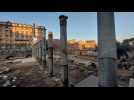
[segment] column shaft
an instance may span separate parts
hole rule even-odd
[[[97,13],[98,27],[98,53],[99,69],[99,86],[104,87],[112,87],[117,86],[116,79],[116,61],[117,55],[116,44],[115,31],[114,14],[113,12],[99,12]]]
[[[43,67],[46,67],[46,31],[45,26],[43,31],[44,31],[42,42],[42,50],[43,48],[42,53],[43,53],[42,56],[42,63]]]
[[[64,73],[63,74],[63,78],[64,86],[67,87],[69,86],[68,72],[69,72],[68,64],[67,49],[67,21],[68,17],[63,15],[61,15],[60,17],[59,15],[60,23],[60,42],[61,56],[63,59],[63,65],[62,65],[64,69],[63,71]]]
[[[53,76],[53,36],[52,32],[49,32],[48,35],[48,60],[49,74],[51,76]]]

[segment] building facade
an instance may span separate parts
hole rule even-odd
[[[24,54],[29,52],[30,53],[32,52],[32,48],[33,34],[33,30],[35,31],[35,35],[37,38],[38,41],[39,39],[42,35],[43,31],[43,27],[41,26],[35,26],[35,28],[33,28],[33,25],[19,23],[15,23],[8,21],[6,22],[0,22],[0,53],[3,54],[11,54],[9,53],[13,54],[22,53],[23,51],[23,55]]]
[[[80,50],[87,49],[93,49],[97,47],[95,40],[82,40],[78,42],[79,44],[79,46]]]
[[[97,45],[95,40],[82,40],[78,41],[74,39],[70,40],[68,42],[68,48],[69,52],[68,50],[69,54],[83,55],[89,55],[94,53],[95,51],[93,50],[96,50]]]

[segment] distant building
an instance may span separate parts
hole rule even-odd
[[[127,45],[134,46],[134,38],[129,38],[131,39],[127,39],[123,41],[123,44]]]
[[[79,44],[79,48],[82,50],[83,49],[93,49],[97,47],[95,40],[81,40],[77,43]]]
[[[0,22],[0,51],[4,53],[9,52],[7,53],[11,52],[15,52],[19,51],[19,52],[23,51],[27,52],[25,51],[30,51],[32,50],[31,43],[32,45],[33,33],[33,25],[19,23],[15,23],[8,21],[6,22]],[[43,31],[43,27],[41,26],[36,26],[35,29],[35,34],[37,38],[38,41],[42,36]]]
[[[68,48],[71,49],[79,49],[79,44],[77,40],[73,39],[72,40],[68,40]]]
[[[68,43],[68,50],[70,51],[67,51],[71,54],[82,55],[87,55],[91,54],[91,51],[93,53],[97,46],[95,40],[82,40],[78,41],[74,39],[73,40],[69,40]]]

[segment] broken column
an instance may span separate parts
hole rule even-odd
[[[116,61],[117,55],[116,44],[115,31],[114,14],[113,12],[98,12],[97,14],[98,30],[98,54],[99,70],[99,86],[102,87],[113,87],[117,86],[116,77]]]
[[[63,73],[64,71],[63,75],[63,79],[64,87],[68,87],[69,85],[68,72],[69,68],[68,70],[68,64],[67,49],[67,21],[68,17],[63,15],[61,15],[60,17],[59,15],[60,25],[60,42],[61,56],[63,59],[63,65],[62,65],[64,70]]]
[[[49,32],[48,35],[48,61],[49,75],[52,76],[53,76],[53,36],[52,32]]]
[[[42,63],[43,67],[46,67],[46,28],[44,27],[43,31],[44,35],[43,33],[42,44]]]

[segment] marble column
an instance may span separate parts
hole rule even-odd
[[[53,76],[53,34],[54,33],[50,32],[48,34],[48,61],[49,75],[52,76]]]
[[[63,79],[64,87],[68,87],[69,85],[69,80],[68,73],[69,71],[68,64],[67,49],[67,21],[68,17],[63,15],[61,15],[60,17],[59,15],[60,27],[60,44],[61,56],[63,59],[63,65],[62,63],[63,69]]]
[[[35,32],[35,24],[33,24],[32,29],[32,57],[35,57],[36,53],[35,55],[35,48],[34,44]]]
[[[115,28],[114,13],[112,12],[99,12],[97,13],[98,35],[98,54],[99,70],[99,86],[102,87],[115,87],[117,86],[116,71],[117,63],[116,65],[117,55],[116,39],[115,34]]]
[[[42,45],[42,64],[45,69],[46,65],[46,29],[45,26],[43,31],[44,35],[43,33]]]
[[[42,55],[42,50],[41,43],[41,39],[38,44],[39,46],[39,62],[41,65]]]

